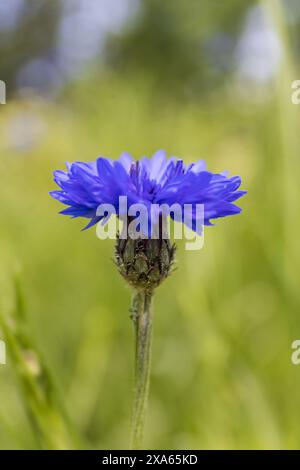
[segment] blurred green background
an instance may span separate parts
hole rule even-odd
[[[300,78],[299,62],[300,26],[300,2],[289,0],[224,0],[164,0],[76,0],[70,1],[0,0],[0,79],[7,83],[7,103],[0,106],[0,329],[0,339],[7,341],[7,365],[0,365],[0,449],[71,447],[65,434],[79,434],[86,447],[102,449],[127,448],[133,387],[133,331],[129,316],[130,293],[112,262],[114,243],[97,239],[94,229],[82,233],[83,221],[58,216],[59,204],[47,195],[53,189],[52,170],[64,167],[64,161],[92,160],[101,155],[116,157],[127,150],[137,158],[162,148],[188,162],[204,157],[211,171],[229,170],[231,175],[240,174],[248,195],[240,201],[243,214],[216,222],[216,227],[206,228],[204,250],[189,253],[179,242],[177,269],[156,293],[151,389],[145,443],[146,448],[187,449],[300,448],[300,413],[299,409],[300,367],[291,363],[291,343],[300,337],[300,262],[299,233],[300,186],[299,143],[300,106],[291,103],[291,82]],[[59,432],[66,425],[60,424],[61,408],[70,416],[66,431]],[[56,387],[47,383],[48,369]],[[47,434],[57,436],[55,444]]]

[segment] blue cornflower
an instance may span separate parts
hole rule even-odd
[[[247,192],[238,189],[242,179],[238,176],[228,177],[226,173],[214,173],[207,171],[205,162],[201,160],[187,165],[180,159],[173,157],[167,159],[164,151],[160,150],[150,158],[144,157],[136,161],[127,153],[123,153],[118,160],[100,157],[96,161],[67,163],[67,171],[54,171],[54,180],[61,189],[50,192],[51,196],[68,206],[61,214],[68,215],[73,218],[80,217],[91,219],[85,228],[91,227],[102,219],[97,214],[97,209],[100,204],[111,204],[115,209],[116,215],[121,215],[119,211],[119,196],[127,196],[128,205],[139,203],[148,207],[152,204],[167,204],[171,206],[176,203],[182,206],[186,204],[204,204],[204,225],[212,225],[210,219],[214,219],[240,213],[241,209],[233,203]],[[190,222],[190,227],[194,229],[194,224]]]
[[[201,160],[187,165],[181,160],[174,157],[167,159],[164,151],[160,150],[150,158],[144,157],[136,162],[129,154],[123,153],[117,161],[101,157],[94,162],[77,162],[67,165],[67,171],[54,171],[54,180],[61,189],[51,192],[52,197],[69,206],[60,213],[74,217],[83,217],[90,220],[86,228],[91,227],[103,218],[107,220],[105,212],[100,214],[99,207],[109,205],[124,223],[126,229],[117,234],[115,249],[115,261],[120,273],[133,290],[133,298],[130,312],[135,328],[135,381],[134,402],[132,420],[131,449],[143,449],[143,434],[149,387],[152,325],[152,300],[155,290],[170,274],[175,261],[176,246],[170,239],[168,232],[160,231],[157,238],[152,230],[153,223],[160,230],[167,218],[162,206],[167,206],[172,211],[172,207],[179,206],[179,218],[173,212],[169,213],[177,221],[181,221],[200,234],[203,224],[211,226],[211,219],[239,213],[241,209],[233,203],[247,192],[238,189],[242,179],[238,176],[228,177],[226,173],[213,173],[206,170],[205,162]],[[130,209],[135,205],[146,208],[146,232],[137,230],[138,236],[132,236],[129,227],[132,222]],[[197,205],[201,205],[201,223],[199,228]],[[120,201],[125,197],[127,202],[125,211]],[[189,217],[185,217],[188,205]],[[156,209],[152,212],[154,205]]]

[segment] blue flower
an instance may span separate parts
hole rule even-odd
[[[180,159],[174,157],[166,158],[164,151],[160,150],[150,158],[144,157],[137,162],[127,153],[123,153],[118,160],[100,157],[94,162],[75,162],[71,164],[67,163],[67,171],[54,171],[54,180],[61,189],[50,192],[51,196],[69,207],[59,213],[73,217],[81,217],[90,219],[85,229],[91,227],[102,219],[97,214],[97,209],[100,204],[110,204],[115,207],[116,214],[120,215],[119,208],[119,196],[127,196],[128,207],[132,204],[141,203],[148,207],[152,204],[167,204],[171,206],[177,203],[182,207],[186,204],[204,204],[204,225],[212,225],[210,219],[214,219],[240,213],[241,209],[233,203],[247,192],[238,189],[242,183],[239,176],[228,177],[226,173],[214,173],[207,171],[205,162],[201,160],[187,165]],[[190,227],[195,230],[195,214],[192,210]]]

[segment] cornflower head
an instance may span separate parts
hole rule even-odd
[[[242,179],[238,176],[228,177],[226,173],[213,173],[206,170],[206,163],[202,160],[188,164],[174,157],[167,159],[164,151],[160,150],[150,158],[144,157],[136,161],[127,153],[123,153],[118,160],[100,157],[96,161],[67,163],[67,171],[54,171],[54,180],[61,189],[50,192],[52,197],[69,206],[60,212],[73,218],[81,217],[89,220],[84,229],[88,229],[102,220],[106,222],[110,214],[99,213],[99,206],[104,205],[112,207],[116,215],[127,222],[132,219],[128,210],[134,206],[143,206],[146,210],[146,220],[144,225],[146,236],[130,237],[130,233],[126,232],[126,236],[118,240],[116,247],[116,260],[121,273],[132,286],[155,287],[168,275],[174,259],[174,245],[162,234],[163,230],[158,230],[158,236],[154,237],[153,227],[160,227],[166,215],[165,207],[180,209],[169,213],[171,218],[184,223],[191,229],[197,232],[202,231],[202,225],[213,225],[210,220],[240,213],[241,209],[233,203],[246,192],[238,189]],[[199,223],[199,214],[196,210],[196,205],[203,205],[201,216],[201,223]],[[126,197],[126,209],[120,202],[121,198]],[[185,214],[185,207],[189,207],[188,214]]]

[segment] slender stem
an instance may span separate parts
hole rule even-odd
[[[152,311],[151,307],[153,291],[145,290],[139,290],[133,295],[132,310],[132,316],[135,326],[135,380],[134,397],[132,421],[131,444],[131,449],[141,449],[143,445],[143,439],[146,413],[148,398],[150,375],[151,345],[152,329]]]

